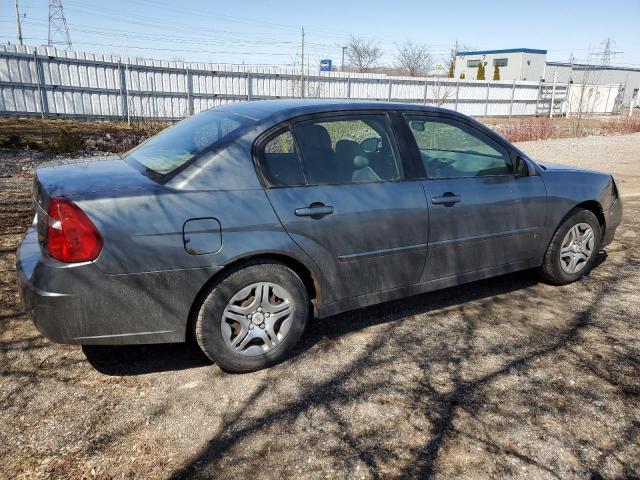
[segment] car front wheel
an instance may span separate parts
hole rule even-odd
[[[303,333],[309,313],[309,298],[303,282],[290,268],[278,263],[257,263],[234,269],[212,288],[202,303],[195,324],[195,336],[202,351],[225,370],[233,372],[251,371],[269,366],[283,359],[298,341]]]
[[[596,259],[596,255],[600,247],[601,229],[598,219],[591,211],[581,209],[574,212],[567,217],[559,227],[553,237],[545,254],[543,263],[540,271],[542,278],[554,284],[562,285],[574,282],[590,271]]]

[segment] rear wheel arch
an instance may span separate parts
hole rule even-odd
[[[300,261],[290,256],[276,253],[266,253],[240,258],[235,260],[213,275],[201,288],[194,299],[189,312],[186,328],[186,339],[193,338],[193,330],[198,313],[203,302],[213,287],[233,272],[252,265],[268,263],[276,263],[281,264],[289,268],[299,276],[304,285],[310,300],[317,306],[320,298],[320,285],[319,280],[313,271]]]

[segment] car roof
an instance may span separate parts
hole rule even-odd
[[[247,117],[259,121],[275,115],[282,116],[296,116],[308,114],[336,111],[363,110],[398,110],[444,111],[454,113],[450,110],[434,107],[414,104],[360,100],[296,99],[275,99],[273,100],[265,100],[247,101],[224,105],[215,109],[218,111],[222,111]]]

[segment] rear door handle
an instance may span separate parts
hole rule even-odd
[[[314,203],[309,206],[310,207],[298,208],[295,211],[295,216],[308,216],[320,218],[324,216],[329,215],[334,213],[334,207],[330,206],[326,206],[321,203]]]
[[[451,206],[457,203],[461,202],[462,198],[458,195],[456,195],[450,192],[448,192],[440,196],[432,198],[432,204],[442,204],[446,206]]]

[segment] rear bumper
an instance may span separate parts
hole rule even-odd
[[[186,328],[191,305],[202,287],[220,267],[142,273],[123,275],[107,275],[101,272],[93,262],[70,264],[59,262],[43,254],[39,245],[35,228],[31,226],[17,252],[17,280],[20,293],[26,311],[39,331],[49,340],[59,343],[114,345],[180,342],[185,340]]]
[[[614,240],[615,232],[622,220],[623,210],[622,200],[619,197],[614,204],[608,210],[603,212],[605,219],[605,230],[602,241],[601,247],[604,248]]]

